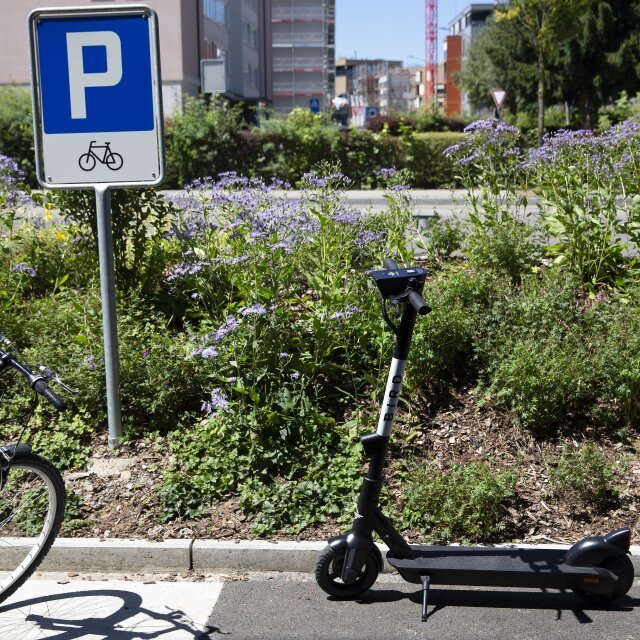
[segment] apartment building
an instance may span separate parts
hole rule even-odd
[[[272,90],[271,101],[274,109],[281,113],[287,113],[296,107],[309,108],[315,112],[326,110],[335,94],[335,0],[270,0]]]
[[[286,113],[298,106],[320,111],[326,110],[335,93],[335,0],[145,0],[158,14],[164,109],[167,115],[182,107],[184,94],[197,95],[201,90],[201,60],[217,59],[224,60],[225,95],[233,100],[271,103],[278,112]],[[28,87],[30,82],[27,16],[35,8],[77,6],[81,4],[102,8],[111,4],[127,4],[129,0],[36,0],[0,0],[0,8],[3,18],[3,45],[0,51],[0,85],[15,85]]]
[[[181,107],[183,94],[197,94],[200,88],[200,74],[201,40],[198,36],[203,26],[203,8],[198,0],[187,1],[165,0],[147,0],[146,4],[154,8],[158,15],[161,65],[163,84],[163,99],[165,114]],[[0,0],[0,10],[3,20],[3,45],[0,51],[0,85],[14,85],[28,87],[30,83],[29,50],[27,27],[27,18],[32,9],[77,6],[81,4],[102,8],[112,4],[111,0],[86,0],[82,3],[76,0]]]
[[[485,26],[486,21],[494,14],[496,3],[492,2],[471,3],[448,24],[449,33],[445,41],[445,80],[446,92],[445,107],[447,115],[470,115],[471,109],[467,96],[458,86],[455,79],[455,74],[464,68],[465,58],[473,41]]]
[[[407,113],[411,111],[413,94],[411,83],[413,78],[409,69],[402,68],[392,70],[378,79],[378,84],[380,99],[380,110],[382,115],[389,115],[393,113]]]

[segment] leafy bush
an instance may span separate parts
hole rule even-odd
[[[417,324],[409,366],[410,382],[416,389],[438,386],[455,381],[473,380],[477,365],[476,361],[477,335],[487,308],[498,286],[496,282],[485,274],[472,271],[464,267],[451,267],[427,280],[423,294],[424,298],[433,309],[424,321]]]
[[[165,231],[173,211],[171,206],[156,189],[113,189],[110,194],[113,238],[114,266],[118,286],[125,288],[133,287],[148,291],[154,289],[156,280],[160,278],[164,264],[159,245],[160,235]],[[89,190],[61,190],[50,193],[50,204],[57,208],[62,216],[76,225],[76,230],[71,239],[75,246],[75,252],[81,260],[85,251],[97,257],[97,225],[95,193]],[[56,229],[56,235],[68,235],[66,229]]]
[[[559,266],[569,270],[593,291],[600,285],[616,285],[626,267],[625,252],[638,246],[636,205],[619,204],[617,196],[638,193],[637,167],[634,159],[640,143],[640,121],[628,121],[599,136],[583,131],[564,131],[552,136],[546,136],[540,149],[530,151],[525,165],[530,179],[544,199],[540,212],[542,225],[555,242],[547,247],[547,252]],[[618,210],[620,205],[627,215],[621,218]]]
[[[384,132],[394,136],[399,136],[404,130],[415,130],[416,124],[412,118],[402,115],[380,115],[368,119],[365,126],[369,130],[375,133],[380,133]]]
[[[508,407],[523,426],[540,431],[556,430],[575,431],[588,423],[604,429],[637,428],[637,403],[634,395],[638,382],[638,322],[635,317],[638,307],[622,297],[606,297],[601,294],[592,302],[577,298],[573,281],[565,279],[557,279],[551,274],[547,279],[529,278],[520,292],[495,304],[487,319],[485,340],[478,346],[479,358],[483,364],[481,376],[485,390],[492,402]]]
[[[434,465],[419,465],[409,475],[407,493],[402,511],[406,524],[429,536],[435,541],[449,542],[454,541],[492,541],[504,526],[505,508],[515,489],[516,478],[511,472],[493,472],[487,463],[472,463],[467,465],[453,465],[447,470],[441,471]]]
[[[185,95],[183,113],[177,113],[166,122],[165,137],[166,159],[166,185],[180,188],[195,179],[213,176],[226,171],[242,169],[246,166],[243,162],[243,139],[238,133],[241,123],[240,106],[232,106],[222,98],[209,107],[203,99]]]
[[[573,451],[565,447],[559,455],[548,463],[548,472],[552,493],[578,500],[582,503],[600,506],[616,495],[616,490],[613,484],[614,474],[614,464],[606,459],[604,455],[594,442],[588,441],[577,451]]]
[[[13,159],[24,173],[25,181],[32,186],[36,186],[34,142],[33,137],[33,124],[31,110],[31,96],[29,91],[21,87],[0,86],[0,155],[4,155]]]

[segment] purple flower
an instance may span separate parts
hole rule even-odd
[[[240,314],[245,317],[252,315],[264,316],[266,313],[266,309],[263,305],[259,304],[255,304],[249,307],[246,307],[240,310]]]
[[[171,270],[170,274],[166,277],[166,282],[171,282],[177,279],[191,275],[195,275],[201,271],[205,267],[210,265],[210,263],[205,261],[199,261],[195,262],[184,262],[174,266]]]
[[[209,401],[204,401],[201,407],[201,411],[209,415],[223,411],[228,407],[229,401],[225,394],[221,392],[221,388],[216,388],[211,391],[211,397]]]
[[[234,331],[240,326],[238,322],[233,315],[229,315],[223,324],[212,334],[208,336],[213,342],[218,342],[224,338],[225,336]]]
[[[88,370],[92,371],[96,371],[97,366],[95,362],[95,356],[96,355],[92,354],[84,358],[84,363]]]
[[[330,319],[333,320],[348,318],[352,316],[357,313],[363,313],[363,310],[355,306],[351,306],[346,309],[347,310],[336,312],[330,315]]]
[[[37,275],[37,271],[26,263],[24,262],[20,262],[12,267],[12,271],[27,275],[31,278],[33,278]]]
[[[218,352],[214,347],[210,346],[206,347],[201,350],[200,354],[203,359],[209,359],[214,358],[218,356]]]

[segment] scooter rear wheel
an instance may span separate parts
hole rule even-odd
[[[604,594],[589,592],[588,590],[576,589],[572,590],[582,598],[592,603],[610,603],[625,595],[629,590],[633,584],[634,578],[634,568],[629,556],[610,556],[596,566],[607,569],[618,576],[618,582],[615,586],[613,591]]]
[[[345,554],[328,545],[320,553],[316,562],[315,573],[316,580],[321,589],[331,596],[340,599],[353,599],[366,592],[375,582],[379,573],[378,561],[373,551],[369,553],[361,574],[354,583],[348,584],[342,582],[341,577]]]

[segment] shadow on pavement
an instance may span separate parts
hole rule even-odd
[[[7,638],[34,637],[34,632],[39,632],[38,638],[54,638],[58,640],[75,640],[91,636],[103,636],[111,640],[149,640],[181,632],[180,637],[196,640],[208,640],[221,631],[214,627],[199,628],[183,611],[166,607],[164,612],[152,610],[143,606],[141,596],[134,592],[117,589],[89,589],[27,599],[0,607],[0,638]]]
[[[588,611],[610,611],[631,612],[640,605],[640,599],[626,595],[614,603],[588,602],[570,591],[551,591],[541,590],[537,591],[495,590],[432,588],[429,593],[429,619],[448,606],[494,609],[556,610],[556,620],[560,620],[564,612],[571,612],[580,623],[589,624],[594,620],[588,615]],[[404,600],[409,600],[418,606],[422,605],[422,590],[409,593],[393,589],[371,589],[362,597],[355,601],[361,605],[398,602]],[[335,600],[331,596],[326,600]]]

